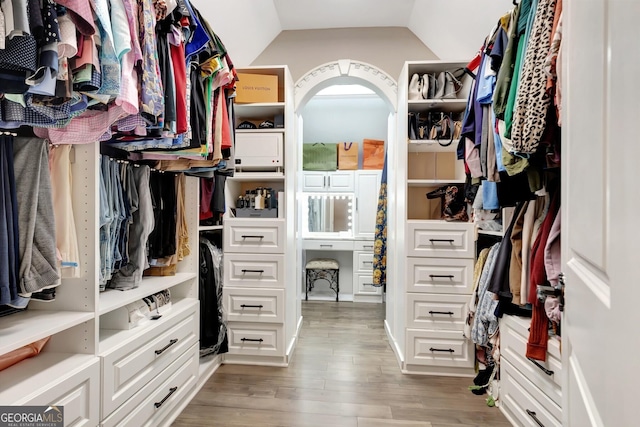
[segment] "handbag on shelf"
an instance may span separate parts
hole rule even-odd
[[[435,122],[432,127],[430,131],[429,139],[438,141],[441,146],[447,146],[451,145],[454,139],[454,123],[450,115],[440,113],[441,115],[440,119]],[[440,141],[445,141],[444,143]],[[449,140],[448,142],[445,140]]]
[[[384,164],[385,150],[385,145],[383,140],[363,139],[363,170],[374,170],[383,169]]]
[[[423,85],[423,77],[416,73],[414,73],[411,78],[408,89],[408,100],[418,100],[423,99],[422,93]]]
[[[414,113],[410,112],[408,115],[408,139],[411,140],[415,140],[419,139],[418,136],[419,129],[418,128],[418,123],[420,114],[418,113]]]
[[[358,170],[358,143],[349,142],[338,143],[338,170]]]
[[[449,221],[467,222],[469,219],[467,211],[467,204],[465,200],[465,194],[463,186],[457,185],[447,185],[439,188],[426,194],[427,199],[432,199],[441,198],[442,206],[442,219]]]
[[[319,143],[307,143],[303,145],[303,170],[320,171],[335,171],[337,168],[337,146],[335,143],[331,144]]]

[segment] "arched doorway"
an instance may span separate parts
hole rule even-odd
[[[396,154],[399,141],[397,134],[397,121],[398,89],[396,80],[374,65],[355,60],[344,59],[320,65],[310,70],[296,82],[294,95],[295,99],[294,107],[296,118],[296,147],[303,143],[304,123],[302,115],[305,108],[316,94],[326,88],[337,85],[360,85],[373,90],[388,107],[387,134],[387,188],[389,188],[387,218],[387,244],[389,248],[393,247],[395,236],[392,225],[395,220],[395,201],[392,189],[396,187],[396,177],[392,167],[396,162]],[[394,320],[398,315],[396,311],[396,303],[401,296],[395,293],[393,284],[398,276],[394,251],[387,251],[387,275],[385,329],[394,351],[400,361],[403,357],[397,353],[397,346],[391,333]],[[303,249],[300,235],[298,233],[297,267],[299,284],[304,282]],[[297,150],[297,164],[302,165],[302,150]],[[297,186],[297,193],[302,188],[301,177],[298,173]],[[297,223],[302,224],[301,209],[297,209]],[[303,286],[297,286],[300,292]],[[301,201],[301,196],[295,198]],[[298,295],[302,299],[304,295]]]

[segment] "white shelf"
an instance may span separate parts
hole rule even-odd
[[[412,153],[423,152],[457,152],[458,141],[454,140],[449,146],[442,146],[438,141],[434,140],[408,140],[408,152]],[[448,142],[449,140],[444,141]]]
[[[495,231],[487,230],[477,229],[477,234],[480,235],[485,235],[494,236],[503,237],[503,231]]]
[[[63,311],[41,310],[33,310],[27,309],[26,311],[6,316],[0,319],[0,355],[4,354],[46,337],[50,336],[71,328],[94,318],[94,312]]]
[[[408,179],[407,182],[408,186],[412,187],[433,186],[439,186],[449,184],[464,184],[466,180],[453,179],[449,180],[431,179]]]
[[[109,289],[101,293],[99,297],[99,314],[102,315],[130,303],[141,299],[147,296],[186,282],[197,277],[197,273],[178,273],[174,276],[152,277],[144,277],[139,287],[134,289],[123,291]]]
[[[236,103],[234,106],[237,119],[240,122],[244,120],[273,120],[274,116],[280,114],[284,114],[285,106],[285,102],[278,102],[274,103],[256,103],[242,104]]]
[[[424,112],[433,110],[447,112],[464,112],[467,105],[467,99],[425,99],[421,100],[412,100],[408,101],[409,112]]]
[[[221,230],[223,229],[223,225],[215,225],[211,226],[199,226],[198,230],[201,231],[208,231]]]
[[[266,129],[259,128],[255,129],[236,129],[235,132],[238,133],[284,133],[285,128],[268,128]]]
[[[101,355],[117,346],[125,345],[127,341],[137,338],[146,331],[154,328],[163,323],[168,322],[181,313],[189,309],[194,305],[199,305],[199,300],[192,298],[186,298],[175,301],[172,301],[171,309],[156,320],[151,320],[137,327],[128,330],[106,329],[100,329],[99,334],[99,355]]]
[[[228,177],[227,180],[240,181],[245,181],[243,182],[252,181],[281,181],[285,179],[285,175],[281,172],[236,172],[233,177]]]
[[[4,404],[22,404],[38,394],[37,386],[48,387],[55,381],[66,378],[76,372],[82,371],[99,359],[94,355],[59,353],[45,351],[34,357],[22,361],[0,372],[0,401]]]

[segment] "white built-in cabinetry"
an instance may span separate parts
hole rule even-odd
[[[562,427],[562,358],[560,350],[560,340],[556,337],[550,337],[548,343],[546,361],[537,361],[526,358],[526,348],[528,340],[531,319],[507,315],[500,320],[500,408],[507,418],[515,425],[537,427],[541,425],[548,427]]]
[[[303,171],[303,192],[353,192],[355,188],[355,178],[354,171],[332,171],[328,172],[320,171]]]
[[[23,361],[0,372],[0,405],[64,405],[66,426],[167,426],[219,363],[219,358],[211,358],[202,363],[199,358],[198,244],[198,212],[199,200],[198,179],[186,178],[186,207],[191,254],[179,263],[177,275],[165,277],[144,277],[139,287],[126,291],[110,290],[98,292],[99,256],[99,144],[75,145],[75,160],[72,165],[73,185],[73,204],[81,257],[81,273],[78,279],[63,279],[56,292],[56,301],[48,303],[31,302],[28,311],[0,318],[0,356],[43,337],[52,336],[40,355]],[[165,289],[170,289],[172,301],[171,308],[159,318],[130,329],[125,305]]]
[[[293,143],[293,85],[287,66],[251,67],[239,69],[240,73],[278,76],[278,101],[271,103],[244,103],[235,105],[236,125],[244,121],[258,123],[280,116],[284,117],[284,128],[235,130],[242,149],[240,159],[236,158],[236,173],[227,179],[226,188],[227,211],[224,216],[223,244],[224,258],[224,276],[223,305],[228,324],[229,351],[224,357],[224,363],[242,363],[286,366],[294,349],[300,322],[300,303],[296,281],[295,222],[294,207],[296,150]],[[233,208],[239,195],[259,187],[271,188],[278,193],[278,218],[262,217],[257,211],[249,218],[234,217]],[[271,158],[282,158],[282,162],[273,162]]]
[[[472,343],[463,336],[464,306],[471,294],[474,256],[474,224],[463,222],[447,222],[441,218],[441,203],[439,199],[428,200],[425,194],[444,185],[465,183],[464,164],[456,158],[457,141],[445,147],[436,141],[422,139],[413,141],[408,138],[408,115],[418,113],[423,116],[431,112],[454,113],[454,119],[460,120],[466,106],[467,94],[460,92],[456,99],[425,99],[409,100],[408,91],[409,81],[412,75],[453,71],[465,66],[465,62],[436,61],[406,62],[399,80],[398,127],[398,141],[407,141],[398,145],[396,171],[397,180],[395,213],[396,238],[398,281],[388,286],[396,286],[397,298],[404,300],[396,303],[398,308],[404,306],[405,319],[399,319],[395,332],[405,337],[395,337],[396,352],[403,363],[403,371],[408,373],[470,376],[474,374],[475,357]]]

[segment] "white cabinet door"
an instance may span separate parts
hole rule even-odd
[[[640,146],[634,141],[633,130],[640,116],[638,66],[640,58],[637,42],[640,38],[640,2],[620,0],[568,0],[563,5],[563,58],[562,213],[562,239],[566,278],[566,303],[563,321],[562,351],[563,355],[563,426],[577,427],[637,425],[637,385],[640,380],[638,357],[640,350],[637,328],[640,323],[640,287],[636,285],[640,274],[638,224],[640,201],[638,194]]]
[[[356,172],[356,218],[354,235],[358,238],[374,238],[376,221],[379,191],[382,171],[376,170],[360,170]]]
[[[321,192],[325,191],[326,184],[327,180],[327,176],[326,172],[304,171],[303,174],[303,192]]]
[[[337,171],[335,172],[327,172],[327,185],[326,189],[330,192],[354,192],[354,171]]]

